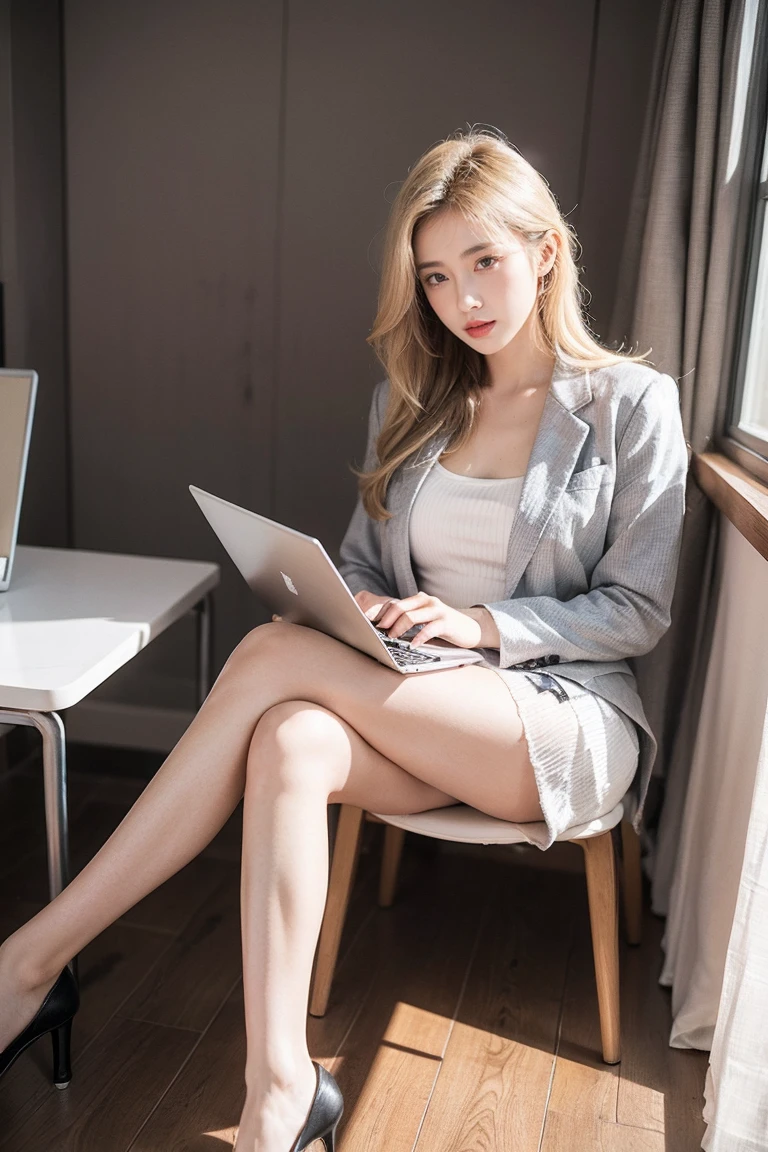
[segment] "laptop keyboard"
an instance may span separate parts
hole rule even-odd
[[[391,639],[386,632],[376,629],[381,638],[395,662],[401,667],[411,666],[419,664],[432,663],[439,663],[441,657],[413,650],[408,642]]]
[[[412,651],[396,651],[390,650],[390,653],[397,664],[402,667],[419,664],[430,663],[440,663],[440,657],[429,654]]]

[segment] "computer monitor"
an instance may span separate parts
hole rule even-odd
[[[0,592],[6,591],[10,584],[22,501],[37,389],[37,373],[27,370],[0,370]]]

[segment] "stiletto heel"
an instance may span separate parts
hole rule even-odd
[[[335,1152],[335,1138],[336,1130],[343,1111],[343,1097],[334,1077],[322,1066],[313,1061],[317,1071],[317,1086],[305,1125],[290,1152],[301,1152],[318,1139],[322,1139],[327,1152]]]
[[[23,1030],[0,1054],[0,1077],[8,1070],[22,1052],[36,1040],[47,1033],[52,1032],[54,1071],[54,1082],[59,1089],[66,1087],[71,1078],[70,1052],[71,1022],[79,1006],[79,993],[76,981],[69,968],[65,967],[60,975],[45,997],[40,1008],[30,1023]]]
[[[71,1039],[72,1021],[71,1019],[51,1033],[53,1053],[54,1079],[55,1086],[60,1089],[67,1087],[71,1079],[70,1043]]]

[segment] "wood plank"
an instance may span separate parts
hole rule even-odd
[[[19,900],[15,898],[14,894],[3,887],[0,891],[0,940],[4,940],[37,913],[44,906],[44,902],[34,902]]]
[[[382,931],[386,929],[386,917],[391,911],[379,909],[376,903],[378,880],[378,869],[370,866],[375,861],[371,858],[366,859],[361,852],[356,881],[353,890],[342,936],[337,965],[326,1015],[322,1018],[307,1016],[307,1034],[309,1049],[316,1060],[332,1060],[338,1053],[344,1041],[363,1011],[381,970],[387,962],[381,951]],[[332,1072],[335,1065],[328,1064]]]
[[[411,1152],[431,1095],[471,957],[489,887],[489,874],[480,868],[469,871],[459,859],[424,861],[417,877],[405,870],[399,899],[391,909],[376,909],[347,959],[344,973],[340,972],[336,996],[354,994],[359,1006],[358,1015],[334,1056],[327,1039],[334,1041],[334,1004],[325,1019],[309,1025],[310,1049],[315,1059],[326,1058],[344,1093],[347,1108],[342,1122],[344,1152],[361,1152],[376,1148]],[[365,990],[369,972],[375,975]],[[345,980],[352,974],[351,989]]]
[[[188,1152],[213,1152],[212,1140],[232,1146],[245,1097],[243,1078],[246,1054],[246,1043],[242,984],[239,980],[203,1035],[191,1059],[131,1147],[131,1152]],[[339,972],[350,963],[350,939],[355,939],[363,921],[375,908],[377,865],[375,849],[361,857],[343,936]],[[359,999],[349,994],[333,1005],[334,1011],[321,1020],[307,1018],[310,1049],[317,1060],[326,1049],[318,1036],[336,1035],[340,1043],[359,1011]],[[369,970],[363,974],[362,988],[367,993],[373,977]],[[362,968],[352,960],[353,971],[362,973]],[[325,1061],[330,1069],[332,1061]]]
[[[570,899],[579,878],[515,866],[503,869],[497,863],[498,888],[480,937],[468,984],[449,1041],[437,1083],[417,1145],[417,1152],[454,1152],[487,1149],[513,1149],[517,1152],[537,1152],[552,1070],[570,933]]]
[[[197,1033],[115,1017],[102,1031],[78,1061],[69,1088],[58,1092],[41,1072],[38,1090],[21,1108],[9,1108],[5,1087],[0,1097],[0,1151],[5,1152],[74,1152],[88,1149],[119,1152],[128,1147],[198,1041]],[[50,1042],[44,1038],[33,1048],[50,1047]]]
[[[223,860],[231,862],[240,862],[242,849],[242,800],[228,820],[201,853],[203,857]],[[126,805],[126,810],[135,803],[150,781],[145,778],[99,776],[95,798],[113,803],[121,803]]]
[[[70,874],[73,878],[93,856],[108,838],[123,818],[127,810],[125,806],[89,799],[70,821]],[[21,899],[46,901],[48,897],[48,881],[44,837],[41,833],[36,851],[9,870],[4,879]]]
[[[73,1024],[72,1035],[73,1076],[78,1075],[84,1053],[126,998],[136,987],[169,945],[169,938],[165,935],[123,926],[118,923],[109,927],[89,944],[78,957],[78,975],[80,984],[81,1004]],[[2,1097],[11,1115],[28,1109],[34,1098],[39,1099],[41,1087],[51,1087],[52,1075],[51,1042],[45,1037],[21,1056],[2,1082]],[[0,918],[0,937],[4,939],[7,920]]]
[[[45,815],[42,765],[38,767],[13,770],[0,778],[0,876],[7,877],[7,887],[12,883],[11,874],[35,854],[45,859],[46,844],[45,835]],[[68,780],[68,810],[71,829],[95,791],[95,784],[79,775],[73,775]],[[41,898],[47,899],[47,881]]]
[[[620,1071],[616,1119],[622,1124],[638,1126],[664,1133],[669,1147],[682,1150],[699,1149],[705,1130],[702,1114],[704,1105],[703,1088],[709,1057],[707,1052],[670,1048],[669,1043],[671,1024],[671,999],[669,989],[659,986],[658,978],[662,963],[661,941],[665,923],[647,911],[644,922],[643,942],[640,948],[625,950],[622,960],[622,999],[626,1045]]]
[[[677,1152],[686,1152],[685,1146],[667,1145],[664,1134],[639,1127],[634,1127],[617,1124],[610,1124],[601,1120],[598,1133],[599,1143],[594,1147],[601,1152],[665,1152],[669,1149],[673,1149]],[[697,1152],[701,1144],[689,1145],[689,1152]]]
[[[233,867],[229,864],[199,855],[140,901],[120,918],[120,922],[167,933],[174,936],[178,935],[222,881],[223,876]]]
[[[602,1060],[600,1026],[586,889],[583,883],[574,897],[574,932],[563,999],[562,1019],[553,1079],[540,1152],[581,1152],[586,1148],[598,1148],[602,1123],[616,1123],[616,1104],[618,1088],[618,1066],[605,1065]]]
[[[367,825],[328,1014],[308,1021],[310,1052],[338,1075],[346,1101],[343,1152],[412,1151],[423,1122],[415,1152],[523,1152],[543,1080],[541,1060],[552,1066],[552,1020],[558,1013],[557,970],[561,979],[572,918],[579,928],[569,969],[560,1048],[544,1140],[548,1152],[667,1152],[693,1152],[700,1147],[702,1092],[708,1054],[669,1049],[669,992],[657,985],[662,924],[648,913],[643,946],[622,951],[623,1062],[616,1071],[602,1066],[584,878],[566,873],[582,853],[576,847],[560,873],[547,853],[482,853],[408,836],[396,904],[391,910],[378,910],[375,896],[383,828]],[[45,1038],[25,1053],[0,1084],[0,1151],[5,1152],[125,1152],[224,1151],[232,1144],[244,1097],[245,1040],[239,949],[233,949],[232,987],[208,1026],[181,1014],[199,968],[220,963],[211,939],[224,939],[223,916],[235,933],[235,861],[201,856],[95,939],[80,956],[83,1003],[73,1030],[74,1080],[64,1093],[51,1087],[51,1042]],[[126,1018],[122,1009],[136,997],[152,1002],[160,1020],[164,1011],[205,1027],[198,1049],[194,1032]],[[42,901],[25,901],[0,884],[0,940],[35,913]],[[138,782],[100,778],[89,800],[124,809],[134,801]],[[487,921],[460,1004],[461,973],[468,968],[484,898],[490,900]],[[34,790],[19,790],[16,818],[25,820],[24,805],[37,806]],[[85,1071],[93,1088],[86,1100],[73,1094]],[[165,1034],[189,1038],[163,1049]],[[129,920],[135,914],[154,928],[145,930]],[[176,995],[174,972],[188,992]],[[172,938],[183,932],[188,951]]]
[[[240,863],[242,855],[243,813],[243,805],[241,801],[227,821],[213,839],[202,852],[203,857],[217,859],[232,862]]]
[[[561,1037],[541,1152],[580,1152],[584,1147],[607,1148],[656,1148],[659,1137],[677,1152],[699,1149],[705,1128],[701,1117],[707,1054],[672,1050],[668,1044],[670,1025],[669,992],[658,985],[663,924],[647,912],[642,945],[638,948],[621,947],[622,1026],[623,1054],[620,1066],[603,1066],[599,1055],[600,1041],[594,975],[583,911],[579,918],[581,929],[572,955],[564,1004]]]
[[[244,1072],[246,1056],[246,1045],[242,983],[238,981],[181,1072],[130,1146],[130,1152],[214,1152],[234,1145],[236,1129],[245,1100]]]
[[[120,1008],[120,1014],[134,1019],[202,1031],[206,1028],[236,981],[242,974],[239,868],[221,861],[207,860],[207,867],[221,876],[220,882],[203,902],[179,936],[173,941],[136,990]]]
[[[706,495],[748,541],[764,558],[768,559],[768,485],[762,483],[738,464],[721,453],[706,453],[693,455],[692,465],[693,473],[698,485]]]
[[[407,913],[402,911],[413,897],[415,878],[427,889],[434,887],[437,872],[433,859],[425,864],[425,858],[412,850],[411,840],[418,844],[419,837],[407,837],[398,896],[392,909],[380,909],[376,902],[380,856],[384,829],[365,825],[356,879],[345,924],[327,1014],[322,1018],[308,1017],[308,1039],[310,1050],[316,1059],[336,1057],[353,1024],[361,1014],[380,974],[389,975],[392,962],[391,943],[395,927]]]
[[[149,783],[148,779],[136,777],[112,777],[94,773],[95,788],[96,786],[95,798],[101,800],[112,803],[125,805],[127,811],[136,801]]]

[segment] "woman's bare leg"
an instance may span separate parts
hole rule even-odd
[[[334,801],[386,800],[390,810],[418,811],[455,802],[452,797],[419,780],[385,758],[335,715],[306,702],[280,704],[268,711],[257,726],[250,750],[244,803],[242,880],[241,885],[244,995],[248,1045],[245,1075],[247,1094],[236,1147],[237,1152],[282,1152],[291,1147],[304,1122],[317,1083],[306,1042],[307,1001],[314,952],[324,909],[328,879],[327,803]]]
[[[367,692],[375,686],[358,679],[353,702],[338,691],[336,705],[350,707],[358,724],[379,744],[395,740],[399,764],[388,758],[338,714],[309,702],[293,701],[272,707],[257,724],[249,754],[243,825],[242,926],[246,1028],[248,1039],[246,1074],[247,1097],[239,1129],[237,1152],[278,1152],[292,1145],[304,1122],[316,1084],[306,1041],[306,1015],[311,969],[327,891],[328,866],[326,820],[326,803],[340,801],[381,812],[414,812],[455,803],[455,791],[472,803],[490,782],[509,817],[541,818],[536,796],[534,811],[526,810],[525,788],[515,789],[515,765],[528,760],[521,726],[506,688],[493,674],[456,674],[402,680],[381,709],[371,708]],[[426,763],[437,777],[463,771],[464,785],[453,776],[451,794],[407,771],[410,766],[424,775]],[[466,773],[467,761],[482,772]],[[444,703],[436,707],[435,691]]]
[[[382,756],[425,784],[496,815],[522,819],[539,819],[538,801],[518,716],[507,690],[491,671],[469,667],[431,676],[401,677],[359,653],[317,632],[288,624],[271,624],[250,633],[232,654],[194,722],[112,836],[67,888],[0,948],[0,1049],[18,1032],[23,991],[27,1008],[44,984],[52,982],[61,967],[109,924],[190,860],[209,842],[234,808],[243,791],[251,741],[257,724],[270,707],[297,699],[323,706],[347,721]],[[393,798],[375,777],[376,788],[365,788],[365,807],[386,812]],[[317,923],[322,915],[322,902],[316,910]]]
[[[349,801],[343,786],[353,772],[355,797],[382,798],[397,810],[414,812],[454,803],[454,798],[412,776],[374,750],[352,728],[324,709],[304,702],[276,705],[259,722],[251,744],[243,814],[242,924],[243,946],[243,980],[248,1056],[245,1068],[246,1100],[237,1138],[236,1152],[285,1152],[301,1130],[314,1093],[315,1075],[306,1045],[306,1014],[312,964],[328,887],[328,834],[326,813],[329,800]],[[376,787],[365,787],[376,778]]]

